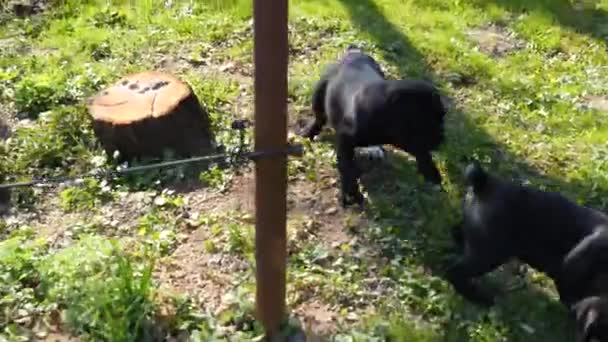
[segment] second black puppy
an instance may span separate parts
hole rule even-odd
[[[493,305],[493,295],[475,285],[472,280],[489,272],[513,258],[517,259],[546,274],[554,280],[561,301],[576,315],[579,322],[581,340],[591,340],[582,336],[608,337],[608,325],[603,322],[608,310],[606,300],[599,299],[608,288],[603,288],[605,280],[598,284],[608,260],[608,216],[596,210],[575,204],[558,193],[546,192],[512,183],[498,178],[485,172],[476,161],[467,167],[465,175],[470,190],[463,203],[464,222],[462,226],[454,231],[454,236],[465,255],[448,269],[448,278],[456,290],[468,299],[480,304]]]
[[[359,190],[358,179],[360,172],[354,160],[354,148],[390,144],[413,155],[417,161],[418,170],[426,180],[436,184],[441,184],[441,176],[432,159],[431,151],[437,149],[444,139],[443,123],[446,112],[437,89],[430,83],[420,80],[409,79],[401,80],[386,80],[383,72],[374,59],[356,47],[350,45],[342,59],[327,68],[316,85],[312,97],[312,108],[315,115],[314,123],[310,125],[303,135],[311,139],[318,135],[328,120],[336,132],[338,169],[341,177],[341,199],[343,207],[353,203],[362,204],[363,197]]]

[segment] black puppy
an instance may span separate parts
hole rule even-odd
[[[594,209],[577,205],[558,193],[546,192],[515,184],[486,173],[476,161],[467,166],[465,173],[466,182],[470,188],[463,203],[464,223],[453,231],[456,242],[464,252],[463,257],[448,268],[447,277],[457,291],[470,300],[483,305],[493,305],[493,295],[473,284],[472,279],[484,275],[515,257],[552,278],[559,293],[560,301],[574,312],[579,323],[580,341],[592,341],[591,337],[599,338],[608,332],[608,324],[603,323],[602,317],[608,313],[608,302],[598,296],[608,289],[597,288],[607,285],[605,280],[598,284],[599,274],[608,259],[608,216]]]
[[[352,45],[347,48],[345,55],[336,63],[329,65],[315,86],[312,97],[312,108],[316,119],[305,131],[303,136],[313,139],[319,133],[328,120],[336,132],[338,169],[341,177],[341,199],[343,207],[353,203],[362,204],[363,198],[357,182],[360,172],[354,160],[354,148],[390,144],[413,155],[416,159],[418,169],[427,181],[441,185],[441,176],[432,159],[431,151],[436,150],[444,138],[443,123],[446,112],[437,89],[430,83],[420,80],[409,79],[401,80],[387,80],[382,70],[375,60],[360,49]]]

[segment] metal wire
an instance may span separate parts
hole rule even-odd
[[[74,181],[85,178],[106,178],[123,174],[177,166],[182,165],[207,161],[228,160],[232,166],[236,166],[251,160],[255,161],[264,158],[269,158],[284,155],[303,156],[303,149],[302,145],[289,145],[285,148],[268,150],[252,151],[246,151],[245,148],[244,130],[249,127],[249,121],[238,120],[232,123],[232,129],[240,131],[239,145],[231,152],[166,161],[162,162],[123,168],[116,170],[107,170],[96,172],[91,172],[73,176],[65,176],[51,177],[28,181],[0,184],[0,190],[5,189],[25,187],[31,187],[37,185],[44,185]]]

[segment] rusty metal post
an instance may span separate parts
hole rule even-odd
[[[286,285],[286,220],[287,156],[283,155],[275,158],[261,158],[256,161],[255,170],[256,242],[256,309],[258,318],[264,326],[268,340],[278,337],[279,328],[284,317]],[[288,40],[287,24],[288,12],[288,0],[254,0],[254,13],[255,113],[255,150],[283,148],[287,147],[287,86]]]

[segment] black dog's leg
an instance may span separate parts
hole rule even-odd
[[[581,285],[586,284],[589,279],[591,279],[594,270],[599,264],[604,265],[608,260],[600,260],[602,253],[608,252],[608,232],[602,230],[599,230],[589,235],[579,242],[565,257],[563,263],[563,274],[560,278],[559,290],[561,300],[567,302],[574,299],[570,297],[579,295]]]
[[[341,180],[341,201],[343,208],[354,203],[359,205],[363,204],[364,199],[362,194],[360,193],[357,180],[360,173],[354,159],[354,149],[355,147],[351,137],[345,134],[337,135],[337,157],[338,169]]]
[[[451,235],[454,242],[458,250],[463,251],[465,246],[464,234],[462,224],[457,224],[451,228]]]
[[[608,232],[598,230],[583,239],[568,253],[564,259],[563,267],[565,275],[572,276],[578,280],[579,280],[590,272],[594,263],[597,262],[601,252],[608,251]]]
[[[472,302],[485,306],[492,306],[494,303],[494,295],[489,291],[476,285],[472,281],[473,278],[479,277],[493,270],[506,261],[508,258],[492,253],[466,253],[463,259],[456,262],[447,269],[447,279],[452,284],[456,291]]]
[[[590,296],[592,297],[587,297],[577,302],[570,307],[569,316],[575,320],[577,328],[576,341],[579,342],[602,341],[606,341],[607,328],[604,317],[606,313],[608,302],[604,296]]]
[[[414,155],[416,159],[417,163],[418,172],[423,175],[424,179],[427,181],[437,185],[441,185],[442,178],[432,158],[430,151],[425,152],[421,152]]]

